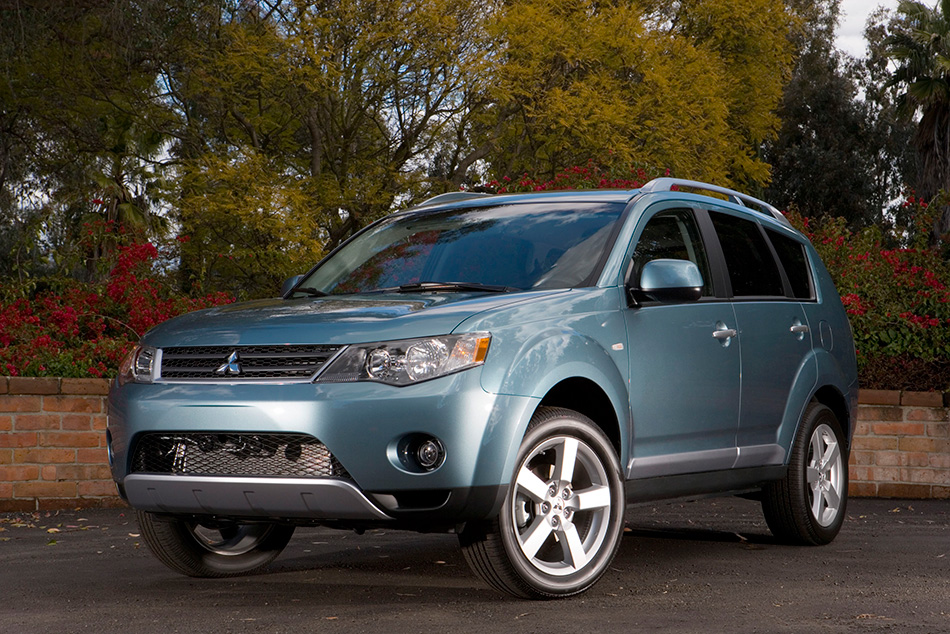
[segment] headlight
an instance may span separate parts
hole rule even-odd
[[[117,379],[120,386],[128,382],[147,383],[152,383],[154,375],[153,373],[155,360],[157,351],[155,347],[137,345],[126,357],[120,366]]]
[[[487,354],[491,336],[487,333],[472,333],[468,334],[354,345],[348,348],[328,366],[316,382],[336,382],[375,381],[398,386],[407,385],[440,377],[482,364]]]

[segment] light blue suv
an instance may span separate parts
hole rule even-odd
[[[811,245],[772,206],[742,194],[703,183],[659,178],[634,191],[577,191],[500,196],[465,193],[445,194],[367,227],[305,274],[288,280],[281,298],[218,307],[175,318],[149,331],[123,365],[110,393],[108,439],[113,474],[120,493],[137,512],[144,540],[163,563],[185,575],[213,577],[247,573],[274,560],[299,524],[362,530],[375,527],[456,532],[471,569],[493,588],[521,597],[546,598],[582,593],[605,572],[621,542],[626,504],[639,501],[712,493],[758,495],[771,531],[782,541],[819,545],[833,540],[845,517],[848,453],[857,410],[856,360],[849,324],[832,281]]]

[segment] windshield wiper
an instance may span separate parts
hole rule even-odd
[[[312,287],[301,287],[293,290],[294,293],[304,293],[310,297],[323,297],[328,295],[328,293]]]
[[[521,290],[517,288],[506,286],[464,282],[419,282],[415,283],[410,283],[387,289],[378,289],[384,291],[409,292],[450,291],[467,291],[484,292],[503,293]]]

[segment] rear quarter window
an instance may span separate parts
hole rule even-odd
[[[797,241],[776,231],[766,229],[769,238],[773,245],[788,279],[794,297],[798,299],[812,299],[814,296],[811,279],[811,274],[804,245]]]

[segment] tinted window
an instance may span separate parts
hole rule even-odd
[[[633,271],[632,278],[639,285],[640,271],[647,262],[657,259],[674,259],[689,260],[696,264],[702,275],[704,283],[703,296],[712,296],[712,286],[706,254],[692,211],[679,209],[659,212],[649,220],[642,233],[633,256]]]
[[[791,238],[771,230],[766,231],[778,255],[792,289],[793,297],[801,299],[809,299],[813,297],[810,280],[810,273],[804,245]]]
[[[459,209],[397,215],[378,224],[346,244],[299,285],[331,294],[347,294],[397,288],[401,285],[423,282],[472,283],[523,289],[566,288],[586,283],[599,264],[613,230],[624,208],[623,204],[581,204],[549,203]]]
[[[767,243],[757,223],[730,215],[712,212],[710,216],[717,233],[724,254],[734,297],[752,296],[786,296],[781,275]]]

